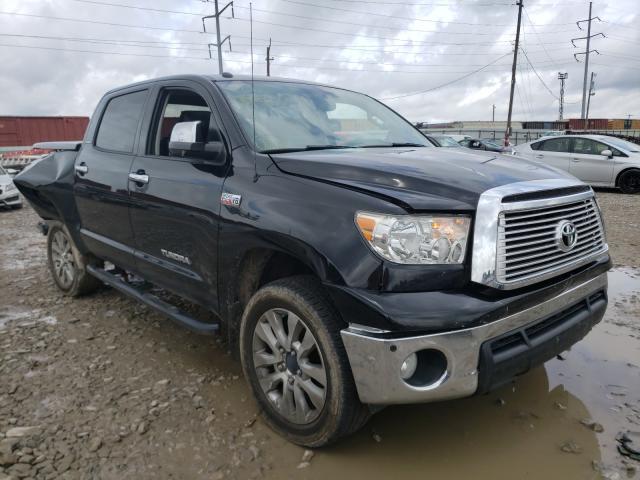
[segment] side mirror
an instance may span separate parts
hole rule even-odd
[[[613,156],[613,154],[611,150],[610,149],[607,149],[602,151],[601,150],[600,154],[609,158],[612,158]]]
[[[172,130],[169,142],[169,151],[170,155],[203,160],[216,165],[222,165],[226,162],[224,144],[221,142],[210,142],[206,143],[201,121],[193,121],[176,123]]]
[[[19,173],[19,171],[14,169],[9,168],[5,170],[9,175],[13,177]]]

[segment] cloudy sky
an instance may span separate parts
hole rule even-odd
[[[506,119],[517,8],[513,1],[503,0],[253,0],[255,74],[265,75],[265,47],[272,38],[272,75],[312,80],[362,91],[384,101],[413,121],[490,120],[493,103],[496,107],[496,120]],[[0,115],[90,115],[101,95],[109,88],[148,78],[176,73],[218,73],[217,61],[209,59],[207,43],[215,42],[215,21],[207,20],[207,33],[202,33],[201,15],[212,14],[214,4],[196,0],[1,0],[0,5]],[[574,49],[570,39],[587,35],[574,22],[588,17],[588,2],[581,0],[525,0],[514,109],[514,120],[553,120],[558,116],[559,71],[567,72],[565,118],[579,117],[584,64],[576,62],[572,54],[585,50],[585,41],[578,40]],[[603,21],[594,21],[592,33],[604,33],[607,38],[595,37],[590,46],[601,53],[592,55],[590,70],[596,71],[596,94],[592,99],[590,118],[640,118],[640,2],[636,0],[594,0],[592,13]],[[224,69],[233,73],[250,73],[249,0],[235,0],[233,20],[229,8],[221,20],[222,36],[231,35],[232,53],[225,44]]]

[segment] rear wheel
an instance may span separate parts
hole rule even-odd
[[[80,253],[75,246],[71,237],[64,226],[59,224],[55,224],[50,227],[48,234],[47,242],[48,265],[55,282],[59,289],[69,296],[78,296],[89,293],[97,289],[102,283],[86,271],[86,266],[91,263],[97,263],[89,257]]]
[[[619,178],[618,185],[623,193],[632,194],[640,192],[640,170],[634,170],[636,169],[623,172]]]
[[[252,298],[246,308],[241,325],[240,344],[243,370],[264,417],[269,426],[294,443],[310,447],[317,447],[331,443],[361,427],[368,420],[369,410],[359,402],[346,354],[340,335],[341,323],[317,281],[308,276],[299,276],[273,282],[259,290]]]

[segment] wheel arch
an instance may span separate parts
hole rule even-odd
[[[312,258],[289,251],[271,247],[257,247],[245,251],[235,269],[235,274],[229,278],[222,296],[226,313],[225,323],[228,343],[231,351],[234,355],[238,353],[237,344],[241,317],[247,304],[255,292],[265,285],[277,280],[298,275],[306,275],[314,277],[321,283],[333,275],[327,272],[326,262],[319,258]]]
[[[615,186],[619,188],[619,184],[621,176],[625,173],[631,171],[638,171],[640,174],[640,166],[629,166],[631,167],[626,167],[617,174],[615,181]]]

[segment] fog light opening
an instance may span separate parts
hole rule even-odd
[[[408,384],[415,387],[428,387],[437,383],[442,380],[447,371],[448,363],[446,357],[441,351],[433,349],[425,349],[414,353],[408,356],[401,365],[400,374],[402,379]]]

